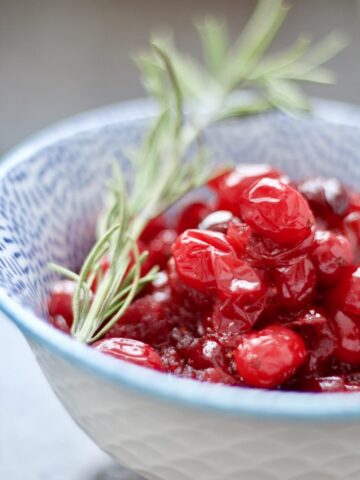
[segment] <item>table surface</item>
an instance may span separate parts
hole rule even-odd
[[[22,335],[6,318],[0,317],[1,344],[0,349],[0,479],[13,480],[92,480],[120,478],[129,480],[134,478],[133,475],[112,473],[114,467],[109,457],[99,450],[96,446],[74,423],[53,393],[36,362],[35,358]]]

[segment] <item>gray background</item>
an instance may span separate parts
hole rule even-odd
[[[9,149],[22,139],[40,128],[80,111],[139,96],[142,92],[136,70],[129,58],[129,53],[136,51],[145,44],[151,30],[159,26],[169,26],[175,30],[179,45],[198,55],[199,51],[190,19],[208,12],[217,13],[228,19],[233,35],[244,22],[255,1],[247,0],[180,0],[29,0],[0,0],[0,152]],[[0,316],[0,478],[10,480],[84,480],[100,478],[101,472],[110,462],[72,422],[50,390],[24,340],[12,325]],[[338,85],[322,89],[310,86],[309,93],[360,103],[360,38],[359,27],[360,5],[356,0],[299,0],[293,2],[294,7],[281,34],[275,43],[276,47],[284,46],[300,32],[307,31],[316,39],[336,27],[346,32],[352,39],[352,45],[331,64],[338,73]]]
[[[142,91],[136,70],[129,57],[129,53],[136,52],[146,44],[150,31],[165,26],[174,30],[180,46],[197,55],[199,51],[191,19],[209,12],[219,14],[228,19],[232,33],[237,32],[255,4],[254,0],[130,0],[0,0],[0,152],[6,150],[31,133],[53,122],[83,110],[141,95]],[[313,93],[349,101],[360,102],[360,60],[359,3],[355,0],[294,0],[292,10],[275,46],[284,46],[303,31],[311,33],[316,40],[335,27],[344,30],[352,38],[352,45],[331,64],[339,74],[338,85],[321,89],[314,87],[307,89]]]

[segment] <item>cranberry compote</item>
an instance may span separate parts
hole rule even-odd
[[[201,381],[258,388],[320,392],[360,392],[360,263],[360,194],[347,188],[336,179],[316,177],[293,183],[279,170],[267,165],[240,165],[217,174],[207,185],[212,194],[179,208],[175,208],[149,221],[138,240],[139,252],[148,251],[148,256],[142,267],[142,275],[157,265],[160,271],[155,280],[138,293],[129,307],[93,348],[115,358],[160,371]],[[69,334],[73,323],[72,307],[75,282],[61,281],[54,286],[48,301],[49,317],[52,325]],[[104,276],[110,277],[112,260],[105,254],[92,277],[90,302],[94,301]],[[129,270],[135,260],[132,255]]]

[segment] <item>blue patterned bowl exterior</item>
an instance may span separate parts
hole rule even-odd
[[[105,182],[109,175],[108,158],[115,157],[131,178],[131,167],[127,160],[127,152],[138,144],[153,113],[152,105],[147,101],[135,101],[80,116],[42,133],[6,156],[0,168],[0,308],[24,332],[53,388],[73,417],[98,444],[120,462],[150,479],[171,480],[293,479],[359,479],[360,459],[355,445],[360,439],[360,398],[357,394],[318,395],[289,392],[270,392],[199,383],[154,372],[101,355],[63,335],[46,323],[46,299],[55,276],[47,267],[49,261],[77,269],[94,240],[95,221],[101,207]],[[271,163],[295,178],[317,175],[332,175],[355,187],[360,187],[360,112],[356,108],[332,102],[314,101],[315,117],[289,118],[278,112],[217,125],[208,132],[207,139],[217,161]]]

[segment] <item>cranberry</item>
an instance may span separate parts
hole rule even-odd
[[[350,316],[339,310],[332,319],[332,323],[337,339],[337,346],[335,354],[339,361],[351,364],[360,364],[360,318],[357,318]]]
[[[49,316],[54,319],[57,317],[62,317],[70,329],[73,321],[72,299],[76,287],[76,283],[68,280],[64,280],[59,282],[55,284],[50,295],[48,302],[48,310]],[[59,325],[59,320],[55,322],[53,321],[54,326]]]
[[[226,253],[231,253],[232,249],[224,234],[215,232],[196,230],[188,230],[179,236],[173,247],[173,255],[177,272],[181,280],[187,285],[197,290],[207,292],[216,288],[216,281],[212,266],[212,260],[214,256]]]
[[[304,256],[299,258],[294,262],[285,267],[280,267],[275,270],[274,274],[275,284],[277,288],[279,300],[284,307],[294,310],[298,309],[306,305],[311,300],[314,295],[316,284],[316,273],[314,265],[307,256]]]
[[[264,310],[266,299],[266,295],[264,295],[255,302],[251,303],[229,299],[224,302],[220,301],[216,304],[211,319],[208,321],[210,330],[216,332],[222,345],[230,347],[234,347],[237,345],[239,336],[244,333],[250,330],[255,324]]]
[[[159,216],[153,218],[149,220],[149,221],[142,232],[140,239],[143,242],[148,243],[159,233],[163,230],[167,228],[167,222],[164,216],[163,215],[159,215]]]
[[[168,305],[170,298],[168,290],[153,293],[152,295],[146,295],[134,301],[129,307],[124,314],[106,334],[106,338],[123,337],[146,342],[156,346],[161,345],[167,342],[169,335],[176,322],[176,318],[171,314]]]
[[[311,253],[311,257],[316,267],[318,275],[318,279],[320,283],[327,286],[335,285],[341,278],[341,277],[344,272],[344,267],[351,265],[353,258],[351,247],[349,240],[342,235],[328,231],[317,231],[315,234],[313,249]]]
[[[344,232],[348,239],[351,245],[353,254],[356,261],[360,260],[360,209],[359,211],[355,211],[349,214],[344,218],[343,225]]]
[[[150,263],[148,270],[155,265],[159,266],[160,269],[165,269],[167,262],[171,255],[171,248],[177,237],[175,230],[165,229],[157,234],[151,241],[148,246]]]
[[[236,219],[230,222],[226,233],[226,237],[238,256],[241,257],[246,253],[248,244],[250,240],[252,232],[249,226],[243,223]]]
[[[356,266],[347,267],[339,285],[329,293],[329,302],[334,309],[339,309],[351,315],[360,315],[360,267]]]
[[[208,182],[208,186],[217,193],[218,199],[218,205],[219,209],[229,210],[237,216],[239,212],[239,198],[245,189],[252,185],[256,181],[265,177],[272,178],[282,178],[285,180],[281,172],[267,165],[257,164],[242,164],[235,168],[227,171],[219,175]]]
[[[181,358],[179,354],[173,346],[167,346],[161,350],[161,357],[165,370],[169,372],[177,374],[181,373],[181,370],[183,366],[183,361]]]
[[[215,231],[223,233],[226,233],[230,222],[233,218],[233,214],[231,212],[224,210],[218,210],[212,213],[211,213],[205,217],[199,225],[199,230],[208,230]]]
[[[349,197],[345,188],[338,180],[331,178],[314,177],[304,181],[298,185],[299,192],[306,198],[314,212],[318,215],[324,216],[329,220],[329,214],[339,216],[343,216],[347,213],[349,205]]]
[[[180,350],[180,352],[186,359],[189,365],[196,369],[205,369],[211,367],[218,367],[225,368],[225,360],[223,348],[215,337],[207,337],[205,336],[198,339],[194,339],[189,346]]]
[[[207,369],[203,371],[199,378],[200,380],[209,382],[214,383],[220,383],[228,385],[238,385],[241,383],[240,382],[236,380],[236,379],[219,368],[207,368]]]
[[[151,346],[139,341],[123,338],[112,338],[96,342],[93,346],[96,350],[105,354],[110,355],[118,359],[122,360],[146,367],[161,371],[165,370],[159,355]]]
[[[306,358],[307,353],[303,341],[299,335],[288,328],[277,325],[273,325],[258,332],[254,332],[244,335],[235,351],[235,360],[238,373],[247,385],[260,388],[273,388],[277,387],[293,376],[297,369],[302,365]]]
[[[336,337],[331,324],[325,311],[318,307],[313,307],[299,315],[297,320],[292,324],[301,335],[308,351],[308,356],[304,364],[301,372],[304,377],[311,378],[321,375],[326,372],[327,368],[336,349]]]
[[[305,379],[300,383],[299,388],[300,390],[314,392],[343,392],[347,389],[345,389],[344,379],[340,376],[329,376],[327,377],[322,377],[307,379]]]
[[[264,295],[265,287],[256,271],[244,261],[236,257],[232,254],[224,254],[222,255],[214,255],[212,259],[212,267],[215,277],[218,296],[224,300],[228,298],[232,298],[245,303],[252,303]]]
[[[69,326],[64,318],[64,317],[58,315],[54,317],[49,316],[49,323],[57,329],[63,332],[63,333],[70,334],[71,331]]]
[[[239,208],[241,218],[256,232],[260,235],[269,238],[274,242],[281,245],[293,246],[302,241],[311,234],[315,221],[312,213],[305,199],[293,188],[277,179],[264,178],[258,181],[245,190],[239,198]]]
[[[211,209],[206,203],[196,202],[192,203],[183,209],[178,219],[177,224],[177,232],[181,233],[188,229],[197,228],[203,219],[209,215],[211,211]]]

